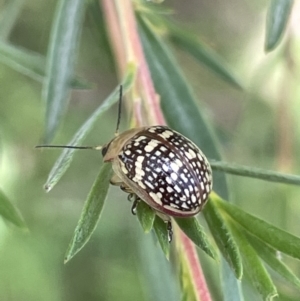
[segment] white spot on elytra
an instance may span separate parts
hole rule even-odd
[[[183,166],[183,163],[178,159],[177,158],[175,163],[179,166],[179,168]],[[185,170],[187,171],[186,168]]]
[[[175,156],[176,155],[172,152],[170,152],[169,156],[170,158],[174,158]]]
[[[145,151],[148,152],[152,152],[154,148],[154,147],[149,144],[145,147]]]
[[[137,137],[135,140],[137,142],[139,142],[147,138],[147,137],[142,135],[142,136]]]
[[[177,185],[175,185],[174,188],[179,194],[181,191],[180,187]]]
[[[172,188],[173,187],[167,186],[167,191],[170,193],[174,191]]]
[[[177,172],[179,169],[179,167],[176,163],[172,162],[171,162],[170,166],[173,171]]]
[[[165,172],[167,172],[169,169],[169,167],[165,164],[164,163],[162,167]]]
[[[190,147],[189,152],[189,153],[192,159],[195,158],[196,158],[196,154]]]
[[[170,177],[166,177],[166,180],[168,184],[172,184],[173,183]]]
[[[166,139],[167,139],[174,134],[170,131],[168,130],[164,131],[160,136],[161,136]]]
[[[177,174],[173,172],[172,174],[171,172],[171,177],[175,182],[177,180],[178,176]]]
[[[189,182],[188,181],[188,180],[185,175],[185,174],[182,173],[180,176],[185,183]]]
[[[160,205],[162,205],[161,199],[161,195],[162,194],[158,195],[160,193],[155,194],[157,193],[150,192],[149,194],[151,198],[155,201],[154,202]]]
[[[138,156],[137,159],[137,161],[142,163],[145,157],[143,156]]]
[[[191,196],[191,201],[194,203],[196,203],[197,200],[195,195],[193,193]]]
[[[181,204],[181,207],[187,209],[189,209],[188,204],[187,206],[186,202],[185,202]]]
[[[144,181],[145,185],[147,185],[149,188],[154,189],[154,186],[148,181]]]

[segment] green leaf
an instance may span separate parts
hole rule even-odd
[[[69,145],[76,146],[80,144],[86,136],[92,129],[94,125],[104,112],[108,110],[119,98],[119,85],[114,90],[103,102],[94,112],[80,128],[68,144]],[[70,165],[73,159],[74,154],[76,150],[74,149],[65,149],[55,163],[52,169],[49,174],[48,178],[44,186],[47,192],[51,190],[56,184],[66,171]],[[128,67],[127,72],[122,83],[124,93],[130,89],[134,80],[136,67],[130,64]]]
[[[294,1],[292,0],[271,0],[270,3],[267,14],[266,30],[265,45],[265,51],[268,52],[274,50],[281,40],[283,36],[287,26],[288,21],[292,8]]]
[[[221,268],[221,274],[222,292],[224,297],[224,301],[244,301],[241,288],[241,282],[236,280],[236,278],[233,272],[232,273],[232,269],[227,262],[223,258]]]
[[[180,301],[180,290],[178,286],[178,282],[172,265],[166,260],[164,255],[159,248],[153,241],[152,237],[146,238],[140,236],[144,234],[138,231],[139,235],[135,236],[138,243],[136,245],[137,249],[134,255],[135,259],[135,263],[137,264],[139,271],[139,281],[147,285],[147,290],[150,294],[150,300],[160,301],[164,301],[168,300],[173,301]],[[135,233],[136,231],[132,231]]]
[[[166,223],[160,218],[156,215],[153,227],[158,240],[162,250],[168,260],[169,260],[170,250],[170,244],[168,240],[168,231],[166,225]]]
[[[195,102],[195,97],[180,70],[176,61],[173,56],[162,42],[150,29],[140,16],[139,19],[139,31],[147,61],[151,71],[152,78],[154,82],[157,93],[160,95],[161,105],[164,115],[170,127],[186,136],[199,146],[205,154],[209,154],[211,158],[219,160],[220,156],[212,131],[208,127]],[[227,199],[228,193],[225,175],[217,171],[214,175],[214,190]]]
[[[2,10],[0,16],[0,39],[5,40],[7,39],[11,32],[15,24],[24,3],[24,0],[11,0],[6,3],[6,4]]]
[[[276,288],[272,281],[270,276],[263,265],[252,246],[248,242],[242,231],[238,230],[238,225],[231,223],[231,228],[242,255],[244,265],[246,270],[250,277],[252,284],[266,301],[272,300],[274,297],[278,295]]]
[[[45,58],[41,55],[32,51],[26,50],[25,48],[17,47],[5,42],[0,42],[0,61],[10,67],[21,73],[34,79],[41,82],[43,79],[45,72]]]
[[[229,163],[220,161],[213,160],[209,160],[212,169],[225,172],[230,174],[242,176],[247,177],[255,178],[267,181],[281,183],[297,185],[300,185],[300,176],[298,175],[286,174],[274,171],[253,167],[246,166],[233,163]]]
[[[218,257],[217,253],[216,253],[214,248],[209,241],[209,240],[202,227],[198,221],[196,217],[192,217],[188,218],[175,218],[176,221],[179,226],[184,233],[200,248],[211,257],[216,260]]]
[[[106,163],[102,165],[102,166],[99,174],[95,181],[84,205],[81,215],[66,253],[64,262],[67,263],[71,259],[83,248],[90,238],[95,229],[100,217],[108,191],[112,170],[110,163]]]
[[[85,9],[85,1],[79,0],[60,0],[58,4],[54,22],[52,29],[51,38],[49,45],[47,61],[46,80],[43,89],[44,98],[46,102],[46,118],[45,135],[44,139],[46,143],[52,140],[56,132],[65,112],[70,95],[70,84],[73,77],[73,73],[77,51]]]
[[[22,217],[18,211],[6,196],[0,189],[0,216],[1,216],[6,220],[12,223],[16,226],[22,229],[27,229],[27,227]]]
[[[214,238],[217,245],[218,245],[219,249],[230,266],[233,270],[237,279],[241,280],[243,273],[243,269],[242,262],[239,250],[225,221],[219,213],[216,208],[212,200],[209,200],[206,205],[203,211],[206,221]]]
[[[247,237],[248,240],[251,244],[256,250],[258,254],[263,260],[265,262],[276,272],[288,281],[292,283],[299,289],[300,289],[300,279],[284,264],[280,258],[280,254],[278,257],[278,252],[273,248],[267,245],[258,239],[253,236],[248,234]]]
[[[45,75],[46,63],[46,59],[41,55],[35,52],[25,49],[26,48],[17,47],[9,43],[4,42],[0,42],[0,62],[21,73],[39,82],[43,82]],[[77,78],[73,78],[71,82],[71,87],[75,89],[87,89],[91,88],[91,84],[81,79]]]
[[[171,40],[178,46],[192,55],[196,59],[223,80],[230,84],[234,87],[239,89],[243,89],[243,86],[230,69],[229,67],[220,56],[207,46],[202,43],[199,39],[197,35],[192,33],[188,29],[184,30],[180,27],[172,22],[168,22],[167,26],[170,31],[169,32]]]
[[[138,205],[137,206],[137,216],[143,229],[145,233],[149,233],[151,230],[152,229],[156,214],[155,213],[153,209],[147,204],[143,201],[139,201]]]
[[[257,237],[266,243],[272,246],[276,249],[286,254],[296,258],[300,259],[300,238],[297,237],[268,223],[263,220],[251,215],[240,209],[236,206],[224,201],[217,197],[212,196],[217,207],[224,211],[242,226],[250,233]]]
[[[164,115],[171,128],[178,131],[196,143],[201,148],[204,153],[208,154],[212,159],[220,160],[220,156],[214,136],[198,109],[198,107],[195,103],[195,97],[192,92],[190,87],[181,72],[175,59],[163,42],[153,33],[140,16],[138,16],[139,26],[139,32],[143,45],[144,52],[148,63],[155,86],[156,91],[160,96],[161,104]],[[214,188],[220,195],[226,199],[228,198],[228,193],[226,177],[223,173],[216,171],[214,174]],[[240,296],[240,301],[242,298],[237,281],[235,281],[236,285],[231,287],[235,292],[235,296]],[[222,276],[228,278],[234,278],[233,273],[229,270],[225,270],[229,273],[226,276],[223,272]]]

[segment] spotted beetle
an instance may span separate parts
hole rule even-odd
[[[116,137],[102,147],[90,147],[51,145],[41,145],[36,147],[56,147],[82,149],[101,149],[104,162],[112,162],[113,174],[111,180],[111,184],[120,186],[120,188],[129,194],[129,199],[133,200],[132,211],[135,215],[137,205],[139,201],[143,201],[153,208],[160,217],[166,222],[170,241],[172,240],[172,227],[170,217],[188,217],[196,215],[204,206],[212,189],[212,173],[210,165],[207,159],[200,149],[191,141],[179,133],[166,126],[158,125],[131,129],[118,134],[120,119],[122,92],[122,87],[120,87],[119,111],[116,134]]]

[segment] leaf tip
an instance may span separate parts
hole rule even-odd
[[[272,292],[267,296],[265,300],[267,301],[271,301],[275,299],[274,298],[278,297],[278,295],[277,291],[274,291]]]
[[[69,262],[72,257],[73,256],[66,255],[64,259],[64,262],[62,263],[67,264]]]
[[[45,184],[44,187],[44,189],[47,193],[54,187],[49,184]]]

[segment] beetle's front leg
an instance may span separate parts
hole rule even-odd
[[[168,238],[168,242],[171,243],[173,238],[173,229],[171,220],[170,220],[168,221],[167,222],[167,226]]]
[[[137,206],[138,204],[141,200],[136,194],[132,193],[131,192],[128,196],[128,200],[132,202],[133,202],[131,209],[132,214],[135,215],[136,215],[137,211]]]
[[[173,238],[173,231],[172,222],[170,216],[164,214],[160,212],[156,212],[156,213],[166,224],[168,236],[168,242],[171,243]]]

